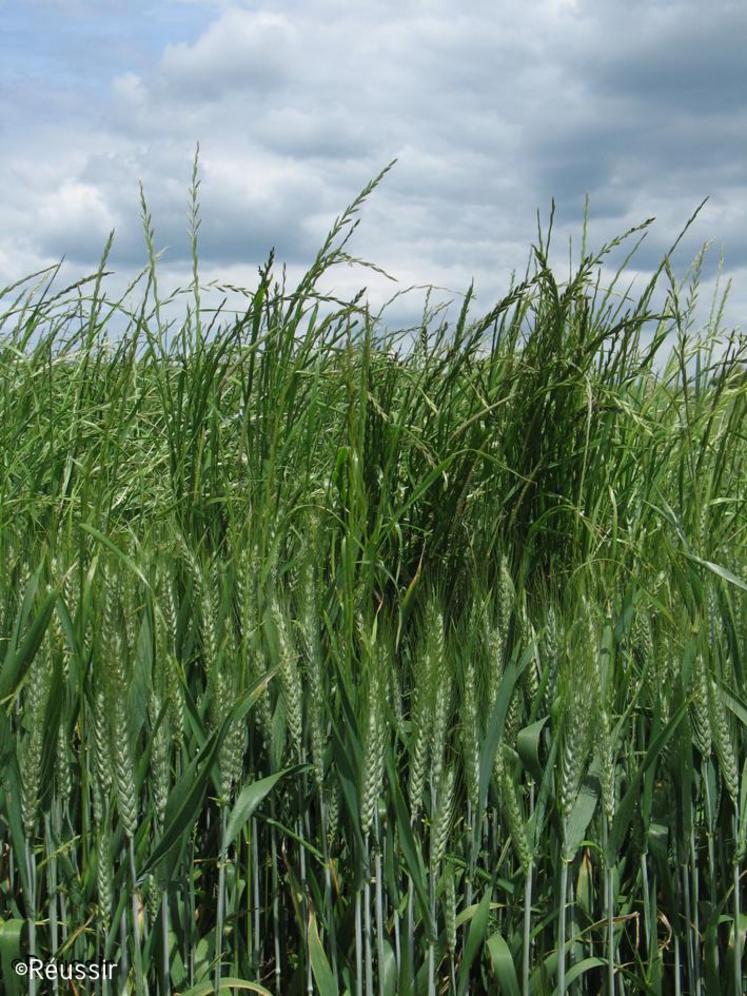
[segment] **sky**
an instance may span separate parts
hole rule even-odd
[[[539,214],[546,223],[554,197],[557,264],[567,274],[570,239],[577,254],[587,194],[591,248],[648,218],[656,219],[628,270],[639,289],[703,198],[709,198],[673,259],[680,276],[704,241],[711,242],[700,299],[709,304],[721,255],[733,285],[725,322],[744,328],[747,305],[747,4],[727,1],[495,0],[488,2],[304,0],[268,4],[211,0],[22,0],[0,2],[0,287],[65,257],[64,276],[76,277],[95,269],[108,232],[116,230],[110,265],[120,288],[146,261],[137,186],[142,182],[156,232],[163,278],[175,285],[190,279],[187,197],[196,143],[200,143],[200,253],[203,279],[253,287],[257,268],[272,246],[293,280],[310,263],[333,219],[385,164],[398,159],[364,209],[350,249],[398,278],[396,284],[362,269],[340,268],[331,284],[343,295],[366,285],[373,305],[412,285],[436,284],[445,298],[457,300],[474,279],[479,310],[486,310],[507,290],[512,272],[524,273]],[[423,290],[397,299],[397,319],[410,320],[422,310]]]

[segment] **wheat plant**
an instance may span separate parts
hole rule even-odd
[[[702,258],[679,280],[671,252],[636,299],[622,289],[626,266],[603,279],[601,267],[646,225],[590,253],[585,227],[576,268],[563,280],[550,265],[551,226],[539,232],[528,274],[485,314],[476,314],[471,287],[452,317],[427,309],[418,328],[394,331],[360,294],[344,302],[322,289],[336,265],[356,263],[349,246],[360,210],[382,173],[338,219],[308,270],[292,289],[270,255],[239,312],[207,305],[222,288],[203,286],[199,268],[197,163],[188,208],[194,271],[189,286],[164,295],[155,224],[141,192],[145,266],[125,297],[107,291],[109,240],[97,272],[63,288],[56,267],[1,291],[0,310],[0,969],[4,994],[48,991],[13,972],[16,958],[116,964],[114,976],[91,985],[96,992],[193,996],[222,991],[363,996],[742,993],[745,986],[742,881],[747,839],[747,475],[745,334],[722,328],[723,294],[701,328],[696,321]],[[49,985],[55,993],[79,991],[62,974]]]

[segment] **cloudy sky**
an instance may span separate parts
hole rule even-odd
[[[555,197],[557,244],[567,259],[568,237],[578,241],[585,195],[589,193],[592,246],[653,215],[657,220],[634,262],[640,285],[703,197],[710,198],[677,255],[679,273],[706,239],[713,243],[703,296],[707,297],[721,250],[734,285],[727,320],[744,328],[747,297],[747,7],[742,1],[658,0],[491,0],[487,2],[306,0],[262,3],[209,0],[13,0],[0,4],[0,212],[0,286],[65,256],[67,271],[76,276],[94,267],[110,228],[117,230],[112,262],[121,283],[143,263],[145,253],[139,219],[138,182],[143,180],[167,276],[177,282],[188,274],[187,193],[195,142],[201,143],[203,277],[249,286],[272,245],[294,276],[311,260],[333,218],[380,168],[396,156],[399,161],[367,206],[352,249],[386,268],[400,283],[385,287],[372,274],[340,269],[335,284],[343,292],[367,284],[376,302],[411,284],[432,283],[460,293],[473,277],[485,309],[507,285],[512,270],[524,271],[539,210],[545,218]],[[402,308],[420,309],[423,294]]]

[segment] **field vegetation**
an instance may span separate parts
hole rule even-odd
[[[229,990],[295,994],[707,994],[744,992],[742,884],[747,846],[747,388],[744,333],[722,329],[723,296],[718,294],[703,329],[695,321],[703,253],[679,281],[667,253],[651,282],[632,297],[623,266],[604,283],[599,268],[623,244],[633,252],[647,225],[593,252],[583,236],[575,268],[562,279],[548,264],[551,231],[539,232],[528,271],[487,314],[476,315],[471,287],[450,321],[432,308],[414,330],[391,331],[362,295],[343,302],[320,290],[335,266],[351,262],[349,238],[377,178],[339,219],[307,273],[290,289],[270,256],[240,313],[207,310],[198,267],[198,181],[195,173],[190,204],[194,281],[181,292],[162,293],[153,223],[142,199],[147,263],[128,297],[107,294],[108,245],[97,274],[59,290],[52,271],[4,290],[0,302],[0,967],[4,994],[85,992],[62,979],[44,984],[15,977],[12,959],[33,954],[60,963],[106,958],[119,966],[100,993],[201,994]]]

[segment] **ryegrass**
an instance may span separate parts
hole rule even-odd
[[[317,291],[323,274],[349,260],[347,241],[371,184],[340,219],[298,287],[289,291],[269,258],[242,314],[211,314],[202,306],[197,239],[197,173],[189,203],[195,269],[182,322],[169,320],[180,294],[161,299],[153,223],[142,199],[147,255],[138,307],[106,297],[107,248],[98,273],[58,293],[49,273],[5,291],[0,302],[0,757],[0,939],[4,992],[22,991],[9,962],[22,951],[65,962],[107,958],[120,966],[101,992],[202,993],[238,977],[277,992],[365,993],[742,992],[741,874],[747,842],[745,600],[747,503],[745,338],[720,329],[720,301],[702,334],[692,329],[701,257],[680,286],[667,257],[637,301],[601,284],[598,267],[619,242],[583,257],[571,278],[561,283],[548,265],[549,237],[540,232],[532,272],[485,316],[473,316],[471,289],[453,326],[435,317],[410,334],[388,331],[368,313],[363,296],[341,303]],[[663,282],[667,305],[655,315],[651,302]],[[110,342],[113,321],[126,330]]]

